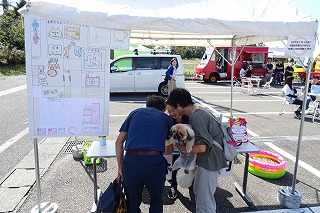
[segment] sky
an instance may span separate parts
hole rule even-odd
[[[320,24],[319,26],[320,18],[320,1],[318,0],[291,0],[295,5],[302,9],[307,13],[318,20],[318,41],[316,41],[316,45],[315,49],[314,56],[319,54],[320,52],[320,47],[319,43],[320,35]],[[274,44],[270,44],[270,46],[277,47],[283,47],[283,44],[280,42],[275,42]],[[269,47],[269,44],[268,45]]]
[[[320,1],[318,0],[292,0],[292,2],[305,11],[318,20],[318,39],[316,42],[314,57],[316,53],[318,55],[320,52],[320,40],[319,42],[320,34],[320,24],[319,26],[320,20]]]

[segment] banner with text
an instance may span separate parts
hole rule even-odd
[[[313,57],[313,53],[315,48],[315,36],[289,36],[288,39],[287,46],[286,55],[290,57]]]

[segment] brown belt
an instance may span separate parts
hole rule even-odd
[[[138,156],[149,156],[160,155],[163,154],[159,151],[149,151],[133,150],[127,150],[126,153]]]

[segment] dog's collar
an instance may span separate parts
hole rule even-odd
[[[177,140],[177,144],[181,146],[184,146],[185,144],[185,140]]]

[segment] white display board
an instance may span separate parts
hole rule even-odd
[[[76,25],[54,20],[49,20],[30,14],[26,14],[24,18],[25,24],[25,38],[26,60],[29,128],[29,134],[30,138],[67,136],[78,135],[108,135],[109,129],[109,107],[110,81],[109,77],[110,61],[110,48],[124,49],[129,47],[129,32],[118,30],[97,28],[83,25]]]

